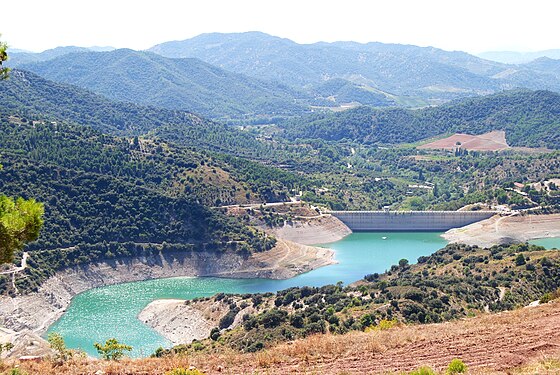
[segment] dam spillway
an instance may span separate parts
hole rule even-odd
[[[497,213],[493,211],[329,211],[328,213],[336,217],[349,227],[353,231],[446,231],[453,228],[457,228],[489,218]]]

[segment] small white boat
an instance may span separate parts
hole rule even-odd
[[[382,240],[385,240],[389,237],[384,236],[383,235]]]

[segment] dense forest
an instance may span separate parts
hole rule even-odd
[[[304,112],[305,108],[295,103],[295,99],[306,95],[277,83],[273,83],[230,72],[196,59],[170,59],[148,52],[141,52],[125,49],[106,52],[87,52],[67,54],[48,61],[25,64],[20,67],[57,82],[70,83],[106,96],[115,100],[179,110],[186,110],[200,114],[210,118],[249,118],[258,117],[269,118],[282,115],[293,115]]]
[[[546,91],[513,91],[484,97],[465,100],[436,107],[417,110],[391,109],[383,110],[361,107],[340,113],[320,113],[307,116],[302,119],[288,120],[281,124],[284,136],[293,140],[299,138],[323,139],[332,141],[349,140],[359,143],[370,144],[394,144],[420,141],[427,138],[449,133],[460,132],[471,134],[480,134],[494,130],[505,130],[508,143],[512,146],[560,148],[560,94]]]

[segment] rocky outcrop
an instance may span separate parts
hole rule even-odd
[[[502,216],[496,215],[491,218],[459,228],[451,229],[441,236],[451,243],[464,243],[468,245],[476,245],[482,247],[490,247],[494,245],[516,243],[528,241],[533,239],[553,237],[560,237],[560,214],[549,214],[545,215],[518,215]]]
[[[267,228],[265,230],[278,238],[280,238],[298,243],[307,245],[322,244],[338,241],[353,232],[341,221],[332,215],[321,215],[316,217],[303,219],[294,219],[293,221],[287,222],[281,227]]]
[[[186,344],[190,343],[194,340],[200,340],[208,338],[212,329],[219,326],[220,319],[226,315],[230,309],[229,305],[223,302],[212,299],[207,300],[191,301],[168,299],[164,299],[154,301],[147,305],[141,312],[137,318],[151,327],[174,344]],[[238,311],[232,324],[228,328],[233,328],[242,323],[242,317],[255,311],[252,306],[247,306]]]

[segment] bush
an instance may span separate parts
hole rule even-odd
[[[238,312],[240,311],[239,308],[235,307],[235,308],[229,310],[226,315],[221,318],[219,322],[219,329],[224,329],[230,327],[233,323]]]
[[[57,353],[56,357],[58,360],[65,361],[72,357],[72,352],[67,349],[63,338],[60,334],[55,332],[51,332],[48,336],[48,341],[52,349],[56,351]]]
[[[132,347],[128,345],[120,343],[114,338],[106,340],[105,346],[99,343],[94,343],[94,347],[102,358],[108,360],[117,360],[121,359],[124,355],[124,351],[131,351]]]
[[[436,371],[435,373],[430,367],[421,367],[407,374],[410,375],[436,375]]]
[[[466,373],[466,372],[468,368],[464,362],[462,360],[458,359],[453,359],[450,363],[447,370],[447,374],[451,375],[458,374]]]
[[[515,262],[516,266],[521,266],[526,264],[526,262],[525,258],[523,254],[520,254],[516,257]]]

